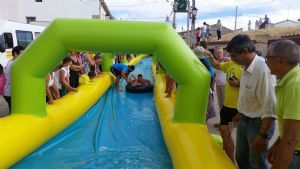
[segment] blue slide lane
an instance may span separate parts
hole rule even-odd
[[[154,100],[153,93],[139,94],[126,93],[125,91],[117,92],[113,86],[100,100],[75,123],[27,157],[12,167],[14,169],[101,169],[172,169],[172,163],[165,145],[156,111]],[[147,78],[153,81],[151,70],[152,58],[145,58],[136,65],[136,69],[133,73],[136,77],[140,72]],[[120,84],[125,88],[124,79]]]

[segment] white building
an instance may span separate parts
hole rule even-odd
[[[290,20],[289,21],[288,19],[277,23],[274,23],[272,26],[276,28],[281,27],[295,27],[300,26],[300,22],[298,19],[298,22]]]
[[[47,25],[56,18],[99,18],[99,13],[101,13],[101,19],[105,19],[107,17],[113,18],[104,0],[0,0],[0,19],[5,20],[9,20],[24,23],[30,23],[43,25]],[[99,12],[99,7],[101,6],[101,12]],[[98,4],[101,2],[101,5]]]

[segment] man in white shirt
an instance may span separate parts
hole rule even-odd
[[[206,41],[207,39],[207,26],[206,22],[203,22],[203,25],[201,29],[201,37],[200,41]]]
[[[216,25],[217,35],[219,41],[221,39],[222,25],[221,21],[219,19]]]
[[[6,79],[4,89],[4,98],[8,104],[9,108],[9,115],[11,111],[11,65],[14,61],[21,53],[24,49],[22,46],[17,46],[12,49],[13,60],[12,58],[10,61],[9,60],[5,68],[5,75]]]
[[[244,66],[240,83],[240,89],[238,101],[238,108],[239,114],[232,120],[239,120],[237,131],[236,158],[237,163],[240,169],[268,169],[265,153],[268,147],[268,143],[274,132],[274,121],[276,118],[275,106],[276,98],[274,88],[276,82],[272,75],[263,58],[257,56],[255,52],[255,47],[250,38],[246,35],[237,35],[228,43],[227,50],[230,54],[232,60],[237,63]]]

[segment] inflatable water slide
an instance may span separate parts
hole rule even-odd
[[[34,42],[30,44],[12,66],[12,115],[0,119],[0,169],[11,168],[164,168],[187,169],[230,169],[236,168],[210,134],[205,124],[205,117],[209,84],[209,74],[204,67],[181,38],[168,24],[161,23],[66,19],[56,19]],[[112,57],[111,53],[153,53],[155,57],[153,62],[160,62],[178,83],[176,97],[166,98],[164,92],[165,80],[163,74],[152,73],[155,83],[154,93],[138,94],[127,93],[123,91],[117,92],[113,86],[114,76],[109,73],[109,68],[112,63]],[[45,98],[45,77],[66,55],[68,51],[84,51],[103,52],[103,69],[106,73],[86,84],[79,86],[78,92],[70,93],[60,99],[55,101],[53,105],[46,105]],[[152,72],[152,58],[140,56],[132,60],[129,64],[136,64],[136,73]],[[146,74],[146,78],[152,78],[151,73]],[[89,160],[83,161],[83,156]],[[123,155],[124,159],[119,160]],[[130,156],[135,156],[134,160]]]

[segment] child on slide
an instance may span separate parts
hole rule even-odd
[[[134,86],[139,86],[146,85],[153,86],[153,85],[150,80],[143,78],[143,75],[142,74],[138,74],[138,76],[136,79],[135,77],[133,81],[132,79],[131,85]]]

